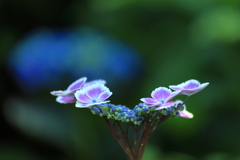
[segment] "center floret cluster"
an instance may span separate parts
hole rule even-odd
[[[175,91],[173,91],[165,87],[159,87],[152,91],[151,98],[143,98],[139,99],[144,103],[140,103],[131,109],[123,105],[115,105],[108,102],[111,102],[107,100],[112,94],[108,87],[105,86],[106,82],[105,80],[96,80],[88,82],[86,77],[83,77],[72,83],[66,90],[52,91],[51,94],[57,96],[56,101],[60,103],[76,103],[75,107],[81,108],[85,108],[89,109],[93,114],[98,115],[102,117],[105,116],[109,119],[111,119],[123,122],[131,122],[136,125],[140,125],[144,121],[152,121],[156,119],[159,119],[164,116],[171,117],[178,117],[191,118],[194,116],[186,110],[185,104],[186,100],[183,102],[179,100],[175,101],[171,101],[176,95],[184,94],[188,96],[187,98],[192,95],[202,90],[207,87],[209,83],[205,83],[201,84],[196,80],[189,80],[185,82],[178,85],[174,85],[168,86]]]

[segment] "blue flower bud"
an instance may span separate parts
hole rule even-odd
[[[148,108],[143,108],[142,111],[147,112],[148,110]]]
[[[114,108],[111,108],[111,112],[116,112],[116,108],[112,107]]]
[[[101,112],[101,111],[98,107],[94,106],[91,108],[92,110],[93,111],[97,114],[100,114]]]

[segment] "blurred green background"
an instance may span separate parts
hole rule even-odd
[[[49,94],[50,90],[63,90],[74,80],[88,74],[92,79],[97,78],[107,79],[113,95],[110,99],[113,104],[123,104],[132,108],[140,102],[140,98],[150,96],[151,91],[160,86],[175,85],[192,78],[204,82],[210,82],[209,86],[201,92],[191,97],[187,103],[188,110],[194,114],[194,119],[173,118],[163,123],[157,130],[150,139],[143,160],[240,160],[240,102],[238,98],[240,76],[240,0],[151,0],[145,1],[135,0],[9,0],[0,0],[0,45],[1,83],[0,87],[1,103],[0,160],[80,160],[102,160],[111,159],[120,160],[127,159],[127,157],[99,117],[92,115],[88,110],[75,108],[74,104],[62,105],[55,102],[55,98]],[[73,75],[69,76],[63,60],[60,61],[62,54],[51,55],[55,53],[60,53],[61,48],[53,48],[57,42],[61,47],[68,43],[68,50],[63,53],[65,57],[72,57],[67,63]],[[40,42],[45,42],[47,47],[43,50],[35,40],[46,33],[47,37]],[[104,47],[113,47],[112,41],[118,45],[107,55],[99,50]],[[88,48],[80,54],[84,57],[79,58],[78,52],[73,48],[77,46],[86,46],[87,43]],[[72,41],[66,38],[70,31],[75,39],[80,39],[73,45]],[[118,74],[107,72],[110,67],[117,67]],[[54,35],[54,42],[48,43],[48,35]],[[125,64],[125,59],[130,54],[134,56]],[[115,58],[112,64],[115,53],[119,52],[120,58]],[[58,36],[58,31],[65,32],[63,36]],[[80,28],[80,33],[75,35],[76,28]],[[130,51],[125,51],[122,46],[126,46]],[[108,65],[103,70],[99,71],[103,65]],[[50,78],[43,82],[42,77]],[[36,33],[36,39],[30,37]],[[33,50],[40,54],[35,56]],[[94,75],[89,69],[93,69]],[[178,96],[183,100],[184,96]],[[53,72],[51,66],[55,67]],[[96,36],[100,31],[100,36]],[[59,39],[64,40],[59,43]],[[44,73],[40,70],[44,68]]]

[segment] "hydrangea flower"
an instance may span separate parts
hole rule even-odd
[[[169,87],[174,90],[178,91],[182,91],[178,94],[188,95],[189,96],[198,92],[202,90],[208,86],[209,85],[208,81],[207,83],[200,84],[200,82],[194,79],[190,79],[192,80],[189,80],[180,84],[176,85],[170,85]]]
[[[63,90],[54,91],[50,92],[52,95],[57,96],[56,101],[60,103],[72,103],[76,102],[76,99],[74,98],[74,94],[76,91],[77,90],[82,88],[87,79],[86,77],[83,77],[70,84],[66,90],[62,91]]]
[[[184,103],[183,108],[183,110],[178,110],[180,117],[187,118],[193,118],[193,114],[186,110],[186,106]],[[175,104],[182,104],[183,102],[179,100],[175,102],[177,103]]]
[[[86,77],[83,77],[70,84],[66,90],[62,91],[63,90],[54,91],[50,92],[52,95],[57,96],[56,101],[60,103],[75,103],[76,101],[76,97],[75,99],[74,93],[78,90],[84,88],[93,84],[99,83],[100,84],[106,84],[106,81],[104,80],[95,80],[85,83],[87,79]]]
[[[180,93],[182,91],[175,91],[173,92],[169,89],[165,87],[158,87],[160,88],[156,88],[154,91],[153,90],[151,94],[152,98],[141,98],[140,100],[144,102],[147,106],[152,107],[157,107],[156,110],[157,110],[169,107],[173,105],[174,105],[175,102],[167,102],[169,101],[174,97]]]
[[[112,95],[112,92],[103,84],[99,83],[95,83],[93,84],[83,88],[82,90],[78,90],[75,94],[76,100],[77,98],[76,107],[82,108],[85,108],[96,105],[109,102],[110,101],[104,101]]]
[[[100,116],[103,119],[110,131],[119,143],[125,152],[132,160],[141,159],[143,155],[145,146],[149,138],[160,124],[166,120],[173,117],[193,118],[193,114],[187,111],[185,104],[189,97],[188,95],[184,101],[179,100],[171,101],[175,96],[180,94],[185,94],[190,95],[198,92],[205,88],[209,83],[200,84],[197,80],[189,80],[184,83],[174,86],[170,86],[176,91],[163,87],[159,87],[152,91],[151,98],[141,98],[140,100],[144,102],[144,103],[141,102],[132,109],[128,108],[127,106],[121,105],[116,105],[106,102],[110,102],[107,99],[113,94],[105,85],[106,81],[102,80],[97,80],[86,82],[86,78],[84,77],[69,86],[66,91],[56,91],[50,92],[54,95],[58,96],[56,101],[69,102],[76,102],[76,107],[81,108],[86,108],[90,110],[92,114]],[[129,139],[130,135],[133,135],[134,145],[131,144]],[[131,126],[132,128],[133,134],[129,133]],[[122,122],[129,123],[128,125],[122,125]]]
[[[77,80],[71,84],[70,84],[66,90],[62,91],[63,90],[55,91],[49,92],[53,95],[56,96],[60,96],[73,95],[75,91],[83,87],[83,86],[87,79],[86,77],[83,77]]]

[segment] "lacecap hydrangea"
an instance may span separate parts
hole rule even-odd
[[[106,81],[100,79],[87,82],[87,77],[82,77],[71,84],[64,90],[53,91],[50,93],[56,97],[56,101],[63,104],[74,103],[77,108],[83,108],[88,109],[95,115],[102,117],[102,118],[111,132],[127,155],[133,160],[141,160],[148,139],[160,124],[164,121],[172,117],[193,118],[193,114],[188,111],[186,107],[186,102],[189,98],[191,96],[207,87],[209,83],[201,83],[194,79],[192,79],[177,85],[170,85],[169,88],[163,87],[159,87],[153,90],[150,97],[144,98],[140,98],[141,102],[131,109],[126,106],[120,104],[118,105],[112,104],[108,98],[113,94],[106,85]],[[133,127],[134,135],[134,141],[132,144],[129,139],[129,129]],[[178,95],[186,95],[187,97],[184,101],[178,100],[171,100]],[[124,128],[122,125],[127,123],[127,127]]]
[[[178,85],[172,85],[168,86],[175,91],[172,91],[165,87],[159,87],[152,91],[151,98],[141,98],[142,103],[140,103],[131,109],[123,105],[117,105],[111,104],[109,100],[106,100],[113,94],[106,85],[106,80],[96,80],[88,82],[86,77],[82,77],[74,82],[68,86],[66,90],[52,91],[51,94],[57,96],[56,101],[60,103],[75,103],[75,106],[79,108],[85,108],[89,109],[92,113],[101,116],[105,116],[109,119],[111,119],[123,122],[132,122],[137,125],[140,125],[143,121],[148,120],[152,118],[157,115],[158,120],[162,116],[179,117],[188,118],[192,118],[194,115],[187,111],[185,103],[179,100],[175,101],[171,101],[176,95],[184,94],[189,96],[194,94],[202,90],[207,87],[209,83],[200,84],[200,82],[192,79]]]

